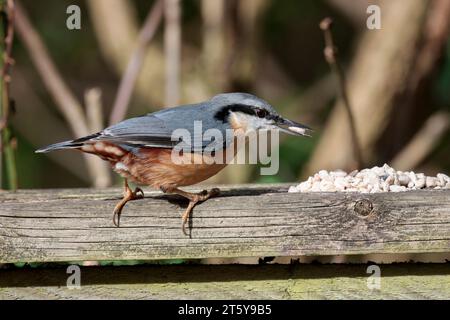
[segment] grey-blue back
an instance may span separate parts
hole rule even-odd
[[[202,103],[187,105],[166,109],[138,117],[128,119],[105,129],[97,136],[93,139],[110,141],[119,143],[125,147],[131,147],[142,146],[153,147],[172,148],[181,141],[172,141],[174,131],[181,133],[183,129],[190,133],[191,142],[185,141],[183,143],[188,143],[193,147],[192,151],[202,151],[195,147],[200,146],[202,150],[207,146],[216,148],[220,145],[211,145],[211,141],[202,137],[207,130],[214,129],[219,130],[223,138],[221,148],[227,146],[231,141],[230,137],[227,138],[226,130],[231,128],[228,123],[214,117],[223,105],[210,100]]]

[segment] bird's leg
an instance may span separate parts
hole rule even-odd
[[[144,197],[144,195],[143,190],[137,187],[133,192],[130,188],[128,184],[127,179],[124,179],[124,194],[123,198],[115,207],[113,213],[113,222],[116,227],[119,227],[120,220],[120,216],[123,208],[128,201],[145,198]]]
[[[167,189],[162,191],[165,192],[177,194],[186,198],[189,200],[188,206],[182,216],[182,230],[184,235],[188,235],[185,230],[185,226],[191,214],[193,209],[197,203],[205,201],[212,197],[219,195],[220,191],[218,188],[214,188],[208,191],[204,190],[199,193],[192,193],[188,192],[175,188],[171,189]]]

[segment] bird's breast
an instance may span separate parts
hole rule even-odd
[[[123,176],[132,180],[140,184],[150,185],[156,188],[186,186],[195,184],[205,180],[215,175],[228,164],[222,161],[216,162],[216,158],[212,159],[208,156],[197,153],[181,153],[172,152],[172,149],[152,148],[140,148],[136,154],[129,152],[118,161],[112,164],[115,171]]]
[[[144,147],[139,148],[136,152],[131,152],[124,149],[117,145],[106,142],[99,142],[91,144],[87,144],[80,148],[83,152],[94,154],[105,160],[109,161],[114,171],[124,177],[140,184],[152,186],[156,188],[166,188],[192,185],[203,181],[213,176],[225,167],[228,163],[232,161],[237,151],[236,145],[232,143],[228,149],[222,150],[211,154],[207,154],[184,152],[177,152],[172,149]]]

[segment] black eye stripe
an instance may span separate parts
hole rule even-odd
[[[230,105],[226,106],[221,110],[214,115],[215,119],[219,120],[224,121],[228,118],[229,114],[230,111],[234,112],[238,112],[237,111],[251,115],[255,115],[254,109],[251,108],[251,106],[238,104],[232,104],[234,105]]]
[[[233,104],[231,105],[225,106],[219,111],[214,115],[214,118],[221,121],[225,122],[227,119],[230,113],[230,111],[235,112],[240,112],[244,113],[261,118],[273,119],[277,117],[276,115],[272,115],[268,110],[260,108],[256,108],[248,105],[238,104]]]

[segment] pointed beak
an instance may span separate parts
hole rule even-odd
[[[311,137],[313,130],[306,126],[296,122],[286,119],[279,117],[276,121],[276,125],[280,130],[280,131],[284,132],[288,134],[299,136],[304,136]]]

